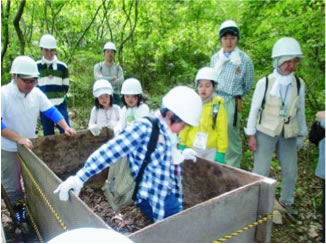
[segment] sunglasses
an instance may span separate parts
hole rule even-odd
[[[31,79],[24,79],[20,77],[20,78],[23,82],[23,83],[27,85],[28,84],[33,84],[37,83],[37,78]]]

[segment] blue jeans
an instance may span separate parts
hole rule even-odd
[[[40,115],[40,117],[43,129],[44,135],[45,136],[54,134],[54,127],[56,126],[59,130],[61,134],[65,132],[64,131],[60,126],[55,125],[53,121],[47,117],[41,112]],[[63,116],[68,125],[70,125],[67,108],[66,101],[65,101],[59,105],[55,106]]]
[[[179,212],[183,210],[183,206],[179,203],[177,199],[174,195],[170,193],[170,194],[167,195],[164,202],[164,209],[165,211],[164,218],[168,217]],[[142,200],[138,205],[138,206],[141,210],[149,219],[153,220],[153,215],[152,208],[147,200]]]

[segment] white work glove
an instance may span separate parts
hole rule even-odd
[[[116,121],[109,121],[107,127],[113,130],[114,130],[114,129],[118,124],[118,122]]]
[[[122,132],[120,124],[118,124],[114,127],[113,132],[114,130],[114,135],[116,135],[120,134],[121,130]]]
[[[54,194],[59,193],[59,199],[62,201],[67,201],[69,198],[69,191],[72,190],[73,190],[76,195],[78,196],[80,192],[82,187],[83,187],[83,183],[78,176],[71,176],[69,177],[57,187],[57,189],[53,192]]]
[[[101,132],[101,126],[100,126],[96,124],[92,125],[89,127],[89,129],[93,136],[98,136]]]
[[[175,145],[172,149],[172,160],[173,164],[177,165],[182,163],[185,159],[181,151],[176,148],[176,147]]]
[[[300,136],[296,138],[296,142],[297,150],[298,151],[303,147],[304,143],[304,137]]]
[[[182,153],[183,156],[185,160],[193,160],[191,161],[196,162],[197,158],[195,157],[198,156],[197,152],[192,149],[188,148],[186,148]]]

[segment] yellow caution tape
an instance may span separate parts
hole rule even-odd
[[[275,213],[271,213],[250,224],[239,230],[226,235],[214,241],[211,242],[216,243],[221,243],[226,241],[248,230],[254,227],[264,223],[268,221],[268,220],[273,218],[274,214]]]
[[[44,241],[42,237],[38,227],[32,214],[27,204],[25,202],[25,208],[26,206],[27,213],[31,221],[33,227],[40,242],[40,243],[44,243]]]
[[[59,215],[56,211],[54,207],[53,207],[48,199],[44,193],[41,188],[36,181],[29,170],[26,165],[26,163],[22,157],[18,154],[18,155],[23,167],[22,167],[26,172],[29,177],[30,177],[31,181],[34,185],[39,193],[46,206],[48,206],[48,207],[55,218],[63,230],[65,231],[68,229],[67,227]]]

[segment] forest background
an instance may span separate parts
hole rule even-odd
[[[316,111],[325,110],[325,2],[321,0],[302,1],[298,0],[235,1],[192,0],[42,0],[1,0],[1,85],[10,82],[9,68],[14,58],[19,55],[28,55],[37,60],[41,57],[39,41],[43,34],[50,33],[56,37],[58,45],[57,57],[68,64],[70,76],[69,107],[75,129],[87,128],[91,107],[94,103],[92,94],[93,76],[93,66],[104,59],[102,49],[106,41],[114,41],[117,47],[116,62],[123,67],[125,78],[134,77],[141,81],[149,106],[154,109],[159,106],[162,97],[171,87],[182,84],[193,87],[195,74],[200,67],[209,66],[211,55],[219,50],[218,29],[221,23],[227,19],[235,20],[239,26],[241,34],[239,45],[252,59],[255,67],[255,82],[272,71],[271,51],[275,41],[284,36],[294,37],[300,42],[304,56],[296,74],[304,79],[306,87],[306,113],[308,128],[315,119]],[[306,209],[311,208],[311,217],[304,216],[296,222],[287,222],[302,236],[302,241],[319,241],[321,236],[317,232],[321,230],[322,218],[319,211],[322,206],[321,184],[313,175],[318,156],[317,148],[313,146],[306,139],[304,149],[299,152],[299,177],[297,189],[298,208]],[[242,136],[245,146],[242,169],[252,170],[252,154],[247,148],[245,135]],[[244,128],[248,116],[253,90],[245,99],[242,124]],[[271,177],[279,179],[280,169],[276,159],[273,159]],[[273,241],[282,242],[293,241],[287,233]],[[279,195],[280,184],[278,182],[276,194]],[[297,242],[301,240],[296,234]],[[307,219],[312,220],[306,224]]]

